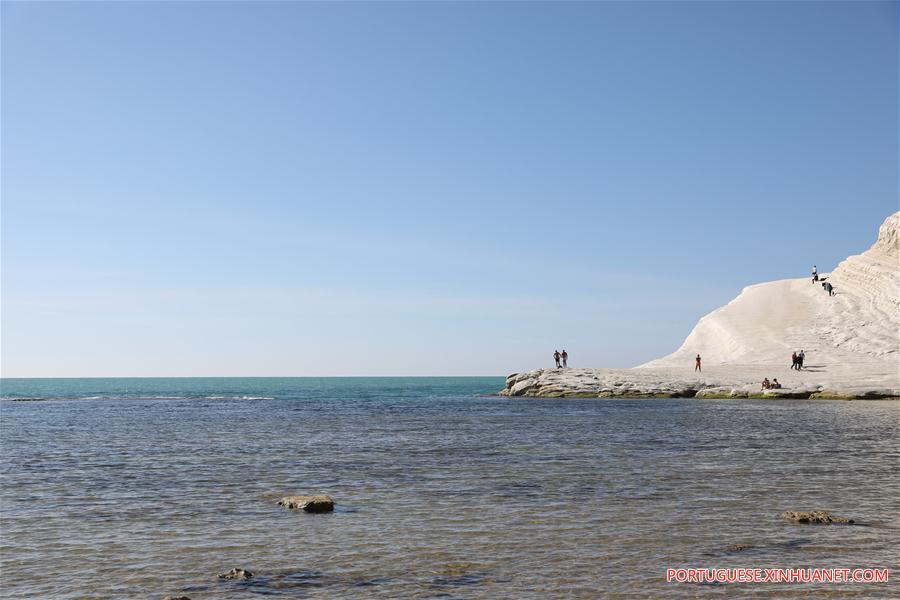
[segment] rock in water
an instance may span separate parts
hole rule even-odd
[[[219,574],[218,577],[219,579],[242,580],[246,580],[252,578],[253,576],[252,572],[239,568],[235,568],[227,573]]]
[[[185,596],[167,596],[162,600],[191,600],[189,597]]]
[[[307,512],[314,513],[332,512],[334,508],[334,501],[330,496],[324,495],[293,495],[284,497],[277,503],[289,509],[301,509]]]
[[[781,514],[782,518],[799,523],[808,524],[829,524],[833,523],[844,524],[854,524],[856,520],[843,517],[834,516],[825,511],[786,511]]]

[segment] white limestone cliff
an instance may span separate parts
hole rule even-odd
[[[647,395],[680,396],[707,395],[744,396],[758,392],[761,379],[777,377],[786,388],[774,394],[801,397],[813,395],[840,397],[879,397],[900,395],[900,211],[886,218],[871,249],[842,261],[831,273],[820,273],[823,280],[833,285],[836,294],[830,297],[820,285],[807,278],[775,281],[748,286],[731,302],[701,318],[677,351],[633,369],[547,369],[511,375],[502,394],[518,396],[610,396]],[[792,351],[805,350],[807,367],[801,372],[790,369]],[[699,353],[703,359],[703,372],[694,373],[694,357]]]
[[[831,273],[821,273],[822,277],[834,286],[835,296],[828,296],[820,284],[813,284],[810,278],[775,281],[749,286],[734,300],[702,318],[679,349],[674,353],[641,366],[650,367],[689,365],[696,354],[701,354],[705,364],[761,364],[789,362],[791,353],[802,349],[817,363],[825,362],[836,368],[843,362],[855,363],[864,358],[891,359],[896,366],[900,351],[900,211],[886,219],[873,246],[864,253],[847,258]]]

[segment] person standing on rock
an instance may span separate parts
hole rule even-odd
[[[834,293],[834,289],[833,285],[829,282],[828,281],[825,285],[825,289],[829,296],[831,296],[835,295]]]
[[[804,350],[801,350],[797,357],[798,361],[798,364],[797,369],[800,370],[803,368],[804,358],[805,360],[805,354]]]
[[[560,361],[561,355],[558,350],[555,350],[553,356],[555,361],[556,367],[557,368],[561,368]]]
[[[792,364],[791,368],[792,370],[797,368],[798,362],[798,356],[796,351],[795,350],[792,354]]]
[[[568,355],[565,349],[561,352],[562,366],[563,368],[567,368],[567,363]]]
[[[816,266],[815,264],[812,268],[812,282],[814,283],[818,281],[819,279]]]
[[[699,371],[702,372],[701,363],[701,356],[698,354],[695,359],[695,372]]]

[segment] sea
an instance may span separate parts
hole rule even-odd
[[[900,444],[900,404],[889,401],[505,398],[493,395],[505,385],[502,377],[479,378],[316,378],[2,379],[0,389],[0,594],[4,598],[259,598],[900,598]],[[890,581],[877,583],[788,583],[667,582],[669,568],[889,568]],[[289,494],[329,494],[337,504],[332,514],[310,514],[279,507],[278,499]],[[855,525],[802,525],[780,518],[785,510],[823,510],[855,519]],[[248,570],[254,577],[240,581],[217,578],[235,567]]]

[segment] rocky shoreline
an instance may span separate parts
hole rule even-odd
[[[689,377],[672,373],[670,369],[540,369],[527,372],[510,374],[506,380],[506,386],[498,395],[512,397],[555,398],[680,398],[733,399],[748,398],[771,399],[830,399],[851,400],[874,399],[900,399],[900,389],[875,387],[866,385],[836,385],[827,383],[797,382],[779,389],[761,390],[758,382],[762,377],[754,378],[749,374],[761,369],[757,366],[731,368],[726,370],[745,374],[732,378],[724,378],[720,375]]]

